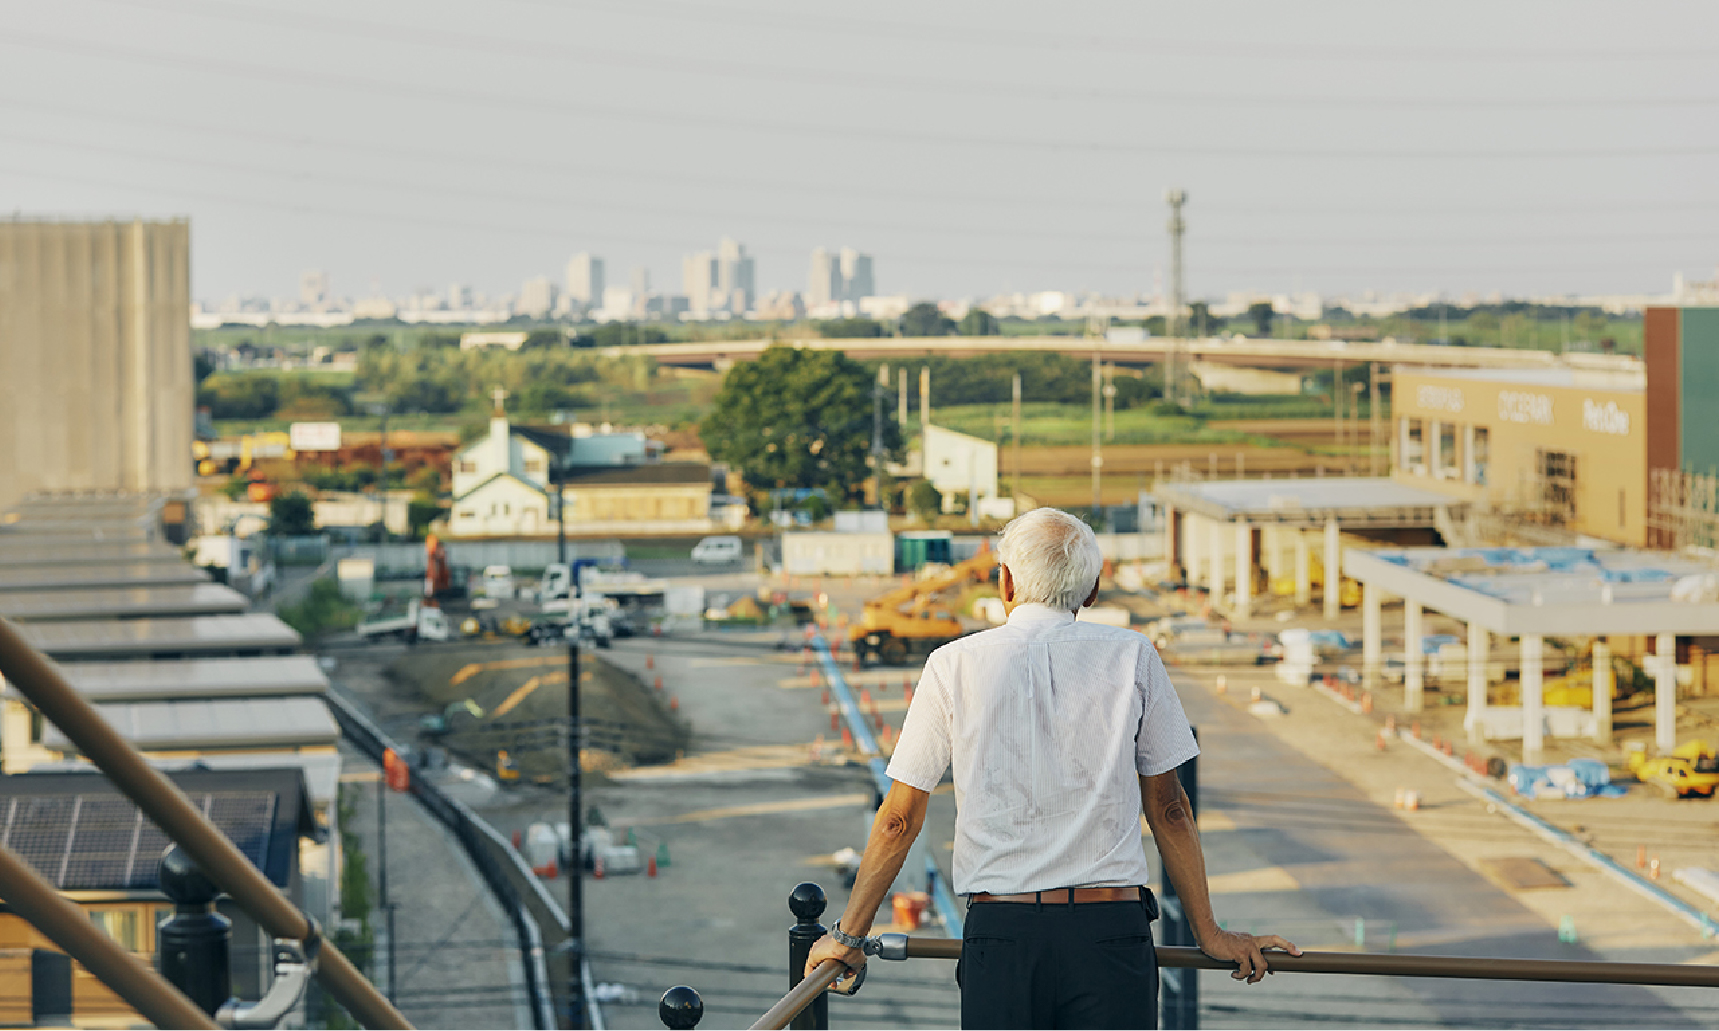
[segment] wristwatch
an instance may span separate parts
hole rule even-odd
[[[830,936],[840,944],[846,947],[858,949],[864,951],[868,940],[862,936],[855,936],[848,934],[841,929],[838,921],[829,931]]]

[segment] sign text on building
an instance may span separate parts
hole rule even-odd
[[[1464,410],[1465,400],[1463,392],[1459,388],[1433,385],[1420,385],[1417,391],[1417,400],[1419,407],[1453,413],[1459,413]]]
[[[1628,435],[1630,427],[1629,413],[1621,409],[1615,401],[1597,402],[1592,399],[1583,399],[1583,424],[1585,429],[1595,432],[1619,435]]]
[[[1552,398],[1548,395],[1528,392],[1504,390],[1498,394],[1498,413],[1500,419],[1511,422],[1549,425],[1553,424],[1553,411]]]

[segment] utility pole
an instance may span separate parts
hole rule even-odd
[[[568,959],[569,1027],[587,1028],[587,1001],[583,995],[583,908],[582,795],[580,690],[580,658],[576,634],[568,643],[568,717],[567,740],[568,762],[568,799],[570,856],[567,882],[569,895],[568,916],[569,924]]]
[[[1379,468],[1379,435],[1381,420],[1378,362],[1372,362],[1369,367],[1370,390],[1369,399],[1369,473],[1376,477],[1381,475]]]
[[[565,454],[552,461],[551,474],[554,485],[555,493],[557,528],[557,562],[565,566],[567,559],[566,555],[564,470]]]
[[[882,430],[883,400],[887,391],[889,377],[887,365],[880,366],[878,379],[873,388],[873,418],[871,452],[873,461],[875,498],[879,509],[886,511],[884,479],[884,454]]]
[[[1102,461],[1100,435],[1101,426],[1100,413],[1101,379],[1100,352],[1096,338],[1092,358],[1092,396],[1091,459],[1092,481],[1092,512],[1093,526],[1097,529],[1101,516],[1101,473]]]
[[[1167,322],[1169,340],[1166,346],[1165,398],[1178,397],[1180,383],[1176,365],[1175,349],[1178,340],[1185,332],[1182,322],[1184,291],[1182,248],[1185,225],[1182,215],[1182,208],[1187,199],[1186,190],[1175,188],[1166,191],[1165,198],[1170,207],[1168,229],[1171,245],[1170,313]]]
[[[1022,388],[1021,376],[1018,372],[1013,375],[1012,388],[1012,407],[1011,438],[1013,457],[1012,493],[1019,496],[1021,492],[1021,474]]]
[[[907,431],[909,414],[908,393],[908,373],[904,365],[898,369],[898,382],[899,386],[898,403],[898,423],[904,435]]]

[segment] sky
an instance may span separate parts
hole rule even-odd
[[[326,269],[337,294],[355,297],[464,283],[498,296],[588,250],[606,259],[611,285],[646,267],[657,290],[679,291],[681,257],[733,236],[754,252],[760,290],[805,289],[811,248],[852,246],[874,255],[880,293],[951,298],[1040,290],[1156,293],[1168,276],[1165,189],[1187,190],[1185,259],[1190,297],[1246,290],[1340,294],[1407,290],[1522,295],[1667,292],[1674,271],[1712,279],[1719,255],[1719,4],[1538,2],[1344,3],[953,0],[835,4],[790,0],[293,0],[0,0],[0,208],[31,216],[191,218],[194,297],[294,296],[302,270]]]

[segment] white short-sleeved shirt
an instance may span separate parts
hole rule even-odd
[[[957,893],[1015,893],[1063,887],[1148,884],[1150,872],[1140,830],[1141,799],[1137,777],[1166,773],[1198,754],[1197,744],[1159,655],[1142,633],[1076,620],[1072,614],[1032,603],[1016,606],[1006,625],[965,637],[938,649],[928,659],[887,772],[890,778],[930,792],[953,762],[957,810],[953,878]]]

